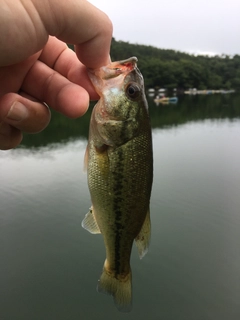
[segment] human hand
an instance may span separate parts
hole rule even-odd
[[[109,53],[112,34],[112,24],[105,14],[85,0],[30,0],[26,1],[6,0],[0,0],[0,45],[1,49],[0,54],[0,149],[8,149],[16,147],[22,141],[22,132],[35,133],[44,129],[50,121],[50,112],[45,103],[66,116],[74,118],[83,115],[87,110],[89,103],[89,99],[97,99],[97,95],[87,75],[86,68],[97,68],[109,63]],[[76,54],[66,46],[65,42],[75,44]]]

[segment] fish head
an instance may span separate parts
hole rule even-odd
[[[111,63],[108,65],[98,69],[89,71],[89,76],[96,90],[100,97],[100,99],[93,111],[92,118],[92,126],[95,137],[100,143],[111,146],[118,146],[131,139],[139,133],[139,130],[147,110],[147,104],[145,96],[144,83],[142,75],[137,66],[137,57],[133,57],[126,60]]]

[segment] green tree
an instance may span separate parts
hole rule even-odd
[[[203,89],[220,89],[221,87],[228,88],[240,89],[240,55],[236,55],[232,57],[225,55],[212,57],[206,56],[197,56],[173,50],[159,49],[152,46],[139,45],[121,41],[117,41],[113,38],[111,49],[111,56],[113,61],[125,59],[132,56],[136,56],[139,60],[138,65],[144,77],[146,87],[159,87],[172,88],[176,87],[180,89],[194,88]]]

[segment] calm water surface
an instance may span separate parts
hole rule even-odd
[[[81,228],[81,221],[91,205],[83,165],[90,112],[82,118],[74,121],[54,114],[51,125],[42,134],[26,136],[21,147],[11,151],[0,151],[0,320],[7,320],[96,320],[104,319],[155,320],[238,320],[240,316],[240,95],[225,96],[182,97],[176,105],[156,106],[149,100],[153,131],[154,157],[154,182],[151,202],[152,238],[149,252],[143,260],[139,260],[135,246],[132,255],[133,287],[133,311],[129,314],[121,314],[115,308],[111,297],[96,293],[96,285],[106,257],[101,235],[92,235]]]

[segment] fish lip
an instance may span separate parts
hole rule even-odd
[[[134,68],[135,66],[136,68],[136,65],[138,61],[137,57],[133,56],[134,57],[131,57],[127,59],[118,61],[119,62],[114,62],[117,64],[123,65],[127,64],[131,62]],[[112,64],[114,64],[113,62]]]
[[[117,63],[122,64],[124,64],[130,61],[132,61],[137,62],[138,60],[139,59],[135,56],[129,58],[127,59],[121,60]]]

